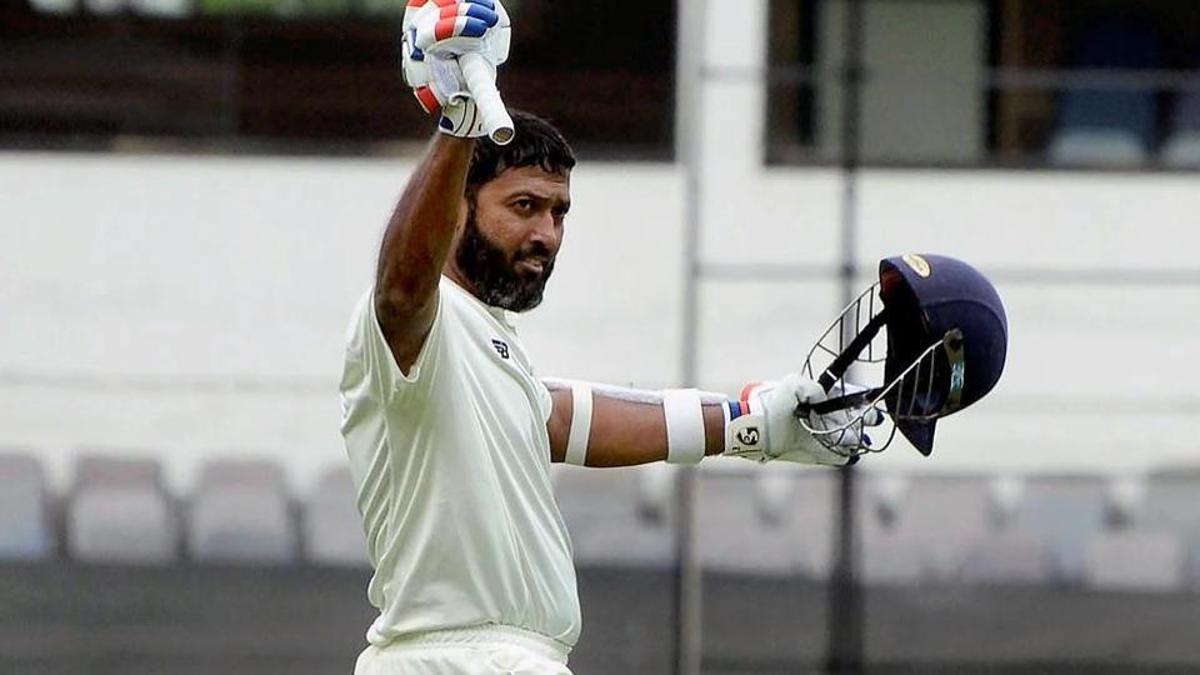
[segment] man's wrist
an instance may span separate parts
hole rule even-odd
[[[752,388],[748,387],[743,390],[743,397],[739,400],[729,400],[724,404],[725,418],[725,431],[724,436],[725,454],[764,462],[769,456],[766,451],[768,438],[765,412],[761,399],[753,393]]]
[[[702,412],[705,428],[705,456],[715,456],[724,454],[726,447],[725,439],[727,414],[725,401],[720,403],[705,403],[702,407]]]
[[[678,430],[688,424],[693,429],[697,428],[695,418],[690,416],[685,421],[664,402],[664,413],[667,419],[667,430],[668,462],[675,464],[691,464],[709,456],[732,454],[745,455],[743,444],[731,438],[731,418],[739,423],[733,425],[733,432],[738,431],[740,425],[751,424],[750,436],[757,435],[762,441],[762,415],[760,410],[752,420],[748,417],[750,406],[748,401],[714,401],[712,395],[707,395],[700,407],[700,423],[703,429],[703,453],[700,452],[700,439],[695,431],[690,432],[688,440],[684,441],[677,432],[672,436],[671,431],[672,421]],[[696,400],[689,400],[683,405],[695,411]],[[677,406],[674,411],[683,410]]]

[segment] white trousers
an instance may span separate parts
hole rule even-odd
[[[353,675],[572,675],[567,667],[567,646],[549,638],[517,628],[505,626],[488,626],[467,629],[433,631],[399,638],[382,647],[369,646],[358,657]]]

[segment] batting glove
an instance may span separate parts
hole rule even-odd
[[[507,60],[511,34],[511,26],[508,14],[499,0],[409,0],[402,24],[402,62],[404,77],[423,109],[431,115],[439,115],[439,131],[458,137],[479,137],[485,135],[481,119],[466,83],[458,58],[467,53],[479,54],[489,67],[491,78],[495,82],[496,68]]]
[[[740,400],[726,402],[727,416],[725,454],[763,462],[778,460],[809,464],[840,466],[848,463],[853,453],[861,447],[859,442],[870,443],[862,436],[859,424],[850,424],[846,429],[830,434],[835,449],[829,448],[805,429],[797,415],[797,408],[802,404],[812,406],[829,398],[819,384],[797,374],[791,374],[778,381],[753,384],[743,388]],[[851,408],[824,414],[811,413],[806,420],[811,428],[819,430],[840,429],[864,412],[862,408]],[[873,410],[863,418],[867,426],[880,424],[883,419],[881,411]]]

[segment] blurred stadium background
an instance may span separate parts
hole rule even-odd
[[[1200,4],[1157,0],[508,0],[516,28],[512,60],[500,77],[507,101],[557,121],[582,154],[568,236],[546,304],[521,322],[542,373],[650,387],[692,384],[723,391],[794,368],[850,290],[868,285],[878,258],[909,251],[945,253],[973,262],[994,280],[1008,306],[1011,338],[1007,375],[990,399],[942,424],[932,460],[900,444],[849,473],[712,460],[683,481],[665,467],[600,472],[556,469],[556,486],[576,549],[586,629],[572,660],[577,673],[667,673],[682,663],[709,673],[786,673],[827,670],[1200,671],[1200,269],[1193,252],[1200,247]],[[0,673],[348,673],[370,619],[361,536],[336,425],[343,328],[354,300],[371,279],[380,229],[430,129],[397,77],[396,26],[402,3],[378,0],[0,0],[0,576]],[[694,563],[704,572],[697,586],[675,583]],[[856,546],[839,546],[848,523]]]

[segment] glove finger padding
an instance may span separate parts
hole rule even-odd
[[[498,0],[410,0],[404,15],[401,44],[403,77],[424,110],[431,115],[440,113],[439,130],[459,137],[477,137],[486,135],[482,118],[473,100],[457,58],[465,53],[479,53],[491,68],[491,76],[494,81],[496,67],[506,61],[510,46],[511,26],[507,12]]]
[[[423,109],[430,114],[441,113],[439,128],[455,136],[484,136],[481,121],[467,86],[460,66],[456,60],[440,57],[428,56],[420,65],[420,73],[427,78],[425,84],[414,89],[414,94]]]
[[[856,456],[871,446],[871,440],[865,428],[880,425],[884,420],[884,413],[873,406],[861,405],[821,414],[809,412],[804,420],[810,430],[818,433],[812,433],[813,438],[830,454],[846,458]],[[841,397],[867,391],[867,387],[846,383],[835,392],[813,392],[806,398],[802,398],[800,402],[807,407],[811,407],[831,397]],[[797,415],[803,414],[797,409]]]
[[[499,0],[410,0],[402,21],[402,39],[405,44],[404,57],[420,63],[428,54],[455,57],[468,53],[479,53],[495,67],[507,61],[511,40],[511,23],[508,13]]]
[[[871,440],[866,428],[881,425],[885,419],[884,412],[877,407],[866,405],[859,405],[823,414],[810,412],[805,419],[809,428],[816,431],[826,431],[826,434],[816,434],[815,438],[825,446],[830,447],[840,454],[859,454],[865,448],[870,448]],[[835,392],[822,393],[814,399],[805,402],[809,407],[832,397],[842,397],[860,393],[869,389],[863,386],[846,383]]]
[[[435,0],[418,9],[412,28],[414,46],[425,53],[459,55],[469,52],[482,52],[487,45],[483,39],[488,30],[499,24],[500,17],[489,0],[464,0],[460,2],[440,4]]]
[[[467,98],[442,107],[442,114],[439,120],[439,129],[444,132],[457,137],[467,137],[476,138],[486,136],[487,132],[483,127],[483,117],[480,113],[473,99]]]

